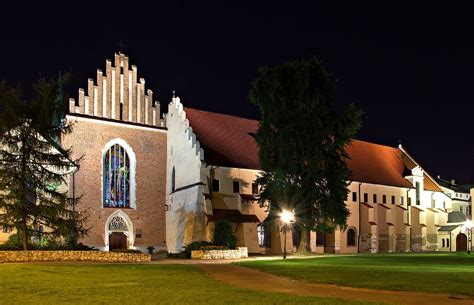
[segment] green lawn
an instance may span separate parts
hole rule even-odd
[[[266,272],[294,278],[300,280],[317,283],[336,284],[346,286],[393,290],[406,290],[469,295],[474,297],[474,255],[460,254],[380,254],[376,255],[332,256],[307,259],[296,259],[269,261],[253,261],[238,263],[240,265],[259,269]]]
[[[130,264],[78,264],[0,264],[0,304],[110,304],[264,304],[366,304],[362,302],[346,301],[335,299],[302,297],[286,294],[263,293],[250,290],[240,289],[218,282],[210,278],[201,270],[191,266],[178,265]]]

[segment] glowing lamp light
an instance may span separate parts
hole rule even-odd
[[[281,221],[287,224],[291,223],[294,219],[294,213],[286,210],[283,210],[280,216]]]

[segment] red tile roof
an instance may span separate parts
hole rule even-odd
[[[188,120],[201,145],[204,149],[204,154],[206,162],[213,165],[243,168],[256,169],[260,168],[258,156],[258,147],[252,135],[258,128],[259,123],[258,121],[222,114],[204,111],[188,108],[184,108]]]
[[[258,147],[252,135],[258,130],[259,121],[189,108],[184,108],[187,117],[193,130],[204,149],[206,163],[218,166],[259,169]],[[397,148],[357,140],[353,140],[346,148],[349,155],[348,165],[352,171],[353,180],[359,182],[413,188],[412,184],[404,178],[406,170],[414,167],[408,160],[404,152]],[[431,190],[440,191],[431,181],[428,177],[425,177],[425,189],[427,185]]]

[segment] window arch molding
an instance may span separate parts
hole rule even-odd
[[[101,155],[101,204],[103,209],[105,207],[104,200],[104,191],[105,187],[104,182],[104,163],[105,157],[107,153],[114,145],[118,145],[122,147],[125,151],[129,159],[129,165],[130,175],[129,179],[130,189],[130,208],[136,208],[136,156],[133,150],[129,144],[125,140],[118,138],[111,140],[103,147]]]

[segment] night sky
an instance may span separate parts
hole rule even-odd
[[[400,139],[403,145],[432,175],[458,179],[461,183],[474,183],[474,128],[472,123],[474,94],[474,22],[472,6],[435,5],[386,5],[367,5],[330,2],[332,6],[294,1],[257,3],[238,1],[232,5],[225,1],[171,1],[150,5],[151,1],[141,4],[137,1],[117,2],[107,4],[63,1],[59,3],[36,1],[36,4],[0,4],[1,47],[0,52],[0,78],[13,85],[19,84],[27,90],[38,76],[57,76],[59,71],[70,71],[73,78],[67,89],[69,95],[77,98],[78,87],[86,88],[88,78],[95,78],[97,68],[105,69],[105,59],[112,59],[120,41],[127,45],[124,51],[138,68],[139,77],[143,77],[165,109],[175,89],[185,106],[258,119],[258,112],[247,100],[249,88],[259,66],[279,64],[292,59],[311,56],[320,57],[338,80],[337,91],[338,106],[354,101],[365,112],[364,125],[357,138],[396,147]]]

